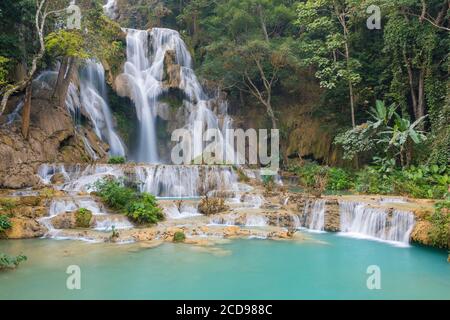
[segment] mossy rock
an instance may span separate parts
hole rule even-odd
[[[75,212],[76,227],[79,228],[89,228],[91,225],[92,216],[92,212],[89,210],[82,208],[81,208]]]
[[[179,232],[175,232],[173,239],[173,242],[177,243],[181,243],[185,241],[186,240],[186,236],[184,232],[178,231]]]

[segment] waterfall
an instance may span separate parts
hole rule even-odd
[[[116,0],[107,0],[106,4],[103,7],[105,14],[110,18],[114,20],[115,19],[118,17],[117,10],[117,5]]]
[[[163,71],[163,61],[164,57],[158,57],[162,61],[154,61],[153,65],[149,63],[148,40],[148,35],[147,31],[126,29],[127,35],[127,61],[124,68],[124,74],[126,75],[131,97],[135,105],[137,115],[139,122],[139,143],[137,155],[134,156],[138,162],[157,163],[158,161],[156,133],[155,129],[156,123],[156,107],[157,99],[162,93],[162,89],[160,81]]]
[[[302,226],[310,230],[317,231],[325,231],[325,200],[319,200],[308,200],[305,205],[303,216],[303,221]]]
[[[413,230],[415,224],[414,213],[399,211],[394,210],[391,215],[387,209],[379,208],[373,208],[364,203],[348,202],[340,202],[340,218],[341,232],[348,235],[361,238],[369,238],[387,241],[407,245],[409,242],[410,235]]]
[[[107,100],[105,73],[103,66],[99,63],[92,60],[86,60],[85,66],[79,70],[80,78],[80,84],[79,88],[72,81],[69,85],[65,102],[68,110],[72,116],[76,127],[81,123],[79,115],[83,114],[87,116],[91,122],[96,135],[110,146],[110,154],[117,156],[125,156],[125,149],[118,135],[115,131],[112,115]],[[38,91],[43,90],[51,91],[55,88],[58,71],[50,70],[45,70],[33,82],[33,89]],[[83,140],[87,151],[94,161],[98,158],[86,138],[84,136]],[[61,67],[57,65],[57,70]]]
[[[64,235],[64,231],[57,229],[53,226],[52,219],[62,214],[69,212],[73,212],[81,208],[84,208],[92,212],[95,224],[94,227],[95,230],[108,232],[111,231],[113,225],[117,230],[124,229],[131,229],[133,226],[124,215],[111,215],[107,213],[105,207],[89,197],[78,196],[76,197],[71,197],[55,199],[51,202],[47,216],[39,219],[39,222],[48,229],[45,237],[51,238],[62,239],[89,240],[79,236],[69,235],[71,236]]]
[[[100,179],[111,176],[125,179],[127,183],[138,186],[139,192],[147,192],[161,198],[180,198],[199,197],[213,190],[222,191],[227,191],[229,190],[238,191],[237,177],[232,168],[227,166],[183,166],[161,165],[139,165],[130,167],[117,165],[73,165],[55,164],[51,165],[45,164],[38,169],[38,174],[44,183],[48,184],[54,175],[60,173],[64,176],[66,181],[61,187],[62,190],[69,192],[88,192],[93,191],[93,184]]]
[[[174,204],[170,205],[172,206],[166,207],[164,208],[164,212],[167,218],[170,219],[181,219],[198,216],[203,216],[198,211],[197,207],[192,205],[184,204],[183,204],[179,207],[178,207]]]
[[[265,216],[259,215],[246,214],[246,219],[245,226],[252,227],[264,227],[268,225],[268,220]]]
[[[111,111],[107,102],[107,97],[105,81],[105,72],[101,64],[90,60],[88,60],[86,65],[81,71],[80,91],[81,103],[93,124],[94,130],[98,137],[107,142],[110,147],[110,154],[116,156],[125,156],[125,149],[119,137],[114,129]]]
[[[178,80],[177,87],[184,95],[183,106],[187,115],[185,127],[193,136],[193,159],[203,154],[204,144],[201,133],[208,129],[218,129],[221,134],[216,141],[223,151],[234,155],[234,152],[225,140],[224,129],[231,127],[231,119],[226,116],[226,102],[219,102],[219,117],[213,110],[218,101],[207,97],[192,68],[192,59],[185,44],[177,31],[163,28],[154,28],[149,31],[130,29],[123,29],[127,34],[127,61],[125,65],[123,74],[128,92],[135,105],[137,115],[139,122],[139,145],[134,159],[139,162],[154,163],[160,161],[156,147],[158,143],[156,135],[156,124],[160,97],[173,86],[164,82],[166,56],[170,54],[174,56]]]

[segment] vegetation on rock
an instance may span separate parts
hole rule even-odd
[[[2,236],[6,230],[10,229],[12,226],[9,216],[6,214],[0,213],[0,236]]]
[[[23,255],[15,256],[11,256],[1,253],[0,254],[0,271],[2,270],[11,269],[15,269],[21,263],[27,260],[27,257]]]
[[[138,224],[154,224],[160,221],[164,220],[164,215],[161,209],[158,205],[156,199],[153,195],[146,193],[139,193],[133,189],[125,186],[123,182],[117,179],[111,178],[105,178],[98,181],[94,184],[95,193],[102,199],[102,201],[112,209],[116,210],[124,214],[132,221]]]
[[[92,217],[92,213],[91,211],[84,208],[80,208],[75,212],[76,226],[78,228],[89,228]]]
[[[124,164],[126,161],[125,157],[117,156],[113,156],[108,159],[108,164]]]
[[[434,214],[429,217],[429,220],[433,226],[429,232],[429,236],[431,240],[433,246],[441,248],[450,248],[450,196],[445,201],[437,202]]]
[[[228,210],[228,206],[225,205],[225,199],[221,198],[210,197],[207,196],[203,198],[202,199],[198,207],[199,212],[204,214],[207,215],[212,215],[223,212],[227,210]]]
[[[185,241],[186,239],[185,233],[180,231],[176,231],[173,238],[173,242],[177,243],[181,243]]]

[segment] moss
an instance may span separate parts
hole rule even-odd
[[[178,94],[174,92],[174,94],[170,94],[163,96],[160,100],[160,102],[168,104],[170,108],[174,109],[178,109],[182,107],[183,105],[183,100]]]
[[[13,209],[15,209],[17,206],[17,202],[15,199],[5,198],[0,198],[0,212],[3,211],[11,213]]]

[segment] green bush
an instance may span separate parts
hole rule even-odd
[[[325,166],[321,166],[315,163],[307,163],[302,166],[297,166],[289,170],[296,174],[299,178],[299,183],[302,187],[309,188],[316,188],[317,184],[318,178],[321,177],[326,181],[326,189],[334,191],[348,190],[353,187],[353,180],[351,175],[345,170],[341,168],[332,168]]]
[[[164,219],[164,215],[162,211],[158,206],[156,199],[153,195],[146,193],[142,193],[138,198],[131,202],[127,208],[126,214],[129,219],[134,222],[138,224],[153,224]]]
[[[326,176],[327,180],[327,184],[326,189],[331,191],[354,190],[359,193],[374,194],[394,194],[407,195],[415,198],[442,199],[448,190],[450,182],[450,167],[433,165],[429,166],[424,165],[418,166],[413,166],[402,169],[395,168],[395,162],[385,161],[376,161],[377,165],[367,167],[357,172],[352,173],[340,168],[332,168],[312,163],[308,163],[302,166],[297,166],[290,169],[290,171],[295,173],[299,178],[299,184],[303,187],[309,189],[317,188],[317,177]]]
[[[429,219],[432,225],[432,228],[429,233],[429,236],[433,245],[440,248],[448,248],[450,244],[449,242],[450,236],[450,200],[445,200],[436,204],[435,212]]]
[[[394,189],[392,182],[388,175],[382,173],[373,168],[368,167],[358,172],[356,176],[355,186],[355,190],[360,193],[377,194],[388,194],[393,193]]]
[[[128,204],[136,198],[136,193],[133,189],[125,187],[123,184],[123,182],[117,179],[105,178],[94,183],[94,189],[97,195],[101,198],[103,202],[111,208],[117,210],[122,211],[126,208]]]
[[[353,187],[353,183],[351,175],[346,171],[344,169],[338,168],[329,168],[328,173],[328,178],[327,189],[329,190],[338,191],[345,190],[349,190]]]
[[[0,235],[4,233],[6,230],[11,228],[12,226],[10,219],[7,214],[0,214]]]
[[[113,156],[109,158],[108,163],[109,164],[125,164],[126,162],[126,161],[125,157],[119,156]]]
[[[0,254],[0,270],[5,269],[13,269],[17,267],[20,263],[26,261],[27,259],[27,257],[23,255],[15,256],[11,256],[1,253]]]
[[[103,202],[111,208],[123,213],[132,221],[138,224],[152,224],[165,219],[162,211],[158,206],[156,199],[153,195],[146,193],[140,194],[134,190],[125,186],[120,180],[108,178],[97,181],[94,185],[94,189]]]
[[[173,242],[180,243],[185,241],[186,240],[186,236],[185,236],[184,232],[178,231],[176,232],[175,233],[173,238]]]
[[[75,212],[76,223],[76,227],[81,228],[89,228],[90,226],[90,222],[92,218],[92,212],[84,208],[81,208]]]

